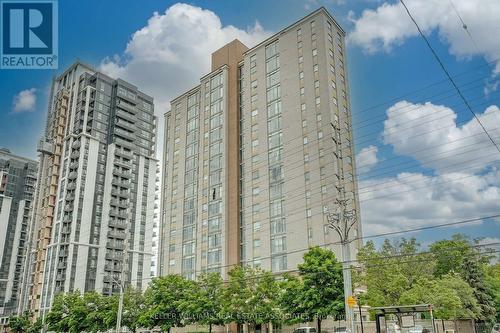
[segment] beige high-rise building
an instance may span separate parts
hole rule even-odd
[[[238,264],[256,266],[278,273],[295,270],[308,248],[315,245],[328,246],[340,256],[339,236],[328,227],[327,213],[339,210],[336,199],[349,198],[349,209],[359,216],[345,53],[345,33],[324,7],[314,12],[250,49],[236,39],[212,54],[212,71],[200,79],[200,84],[171,101],[171,110],[165,114],[159,269],[159,275],[175,273],[192,278],[204,271],[219,271],[224,276],[231,267]],[[349,234],[352,240],[361,234],[359,218]],[[351,243],[354,251],[361,243],[356,241]]]

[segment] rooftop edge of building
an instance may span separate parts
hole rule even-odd
[[[277,38],[278,36],[315,16],[316,15],[322,12],[323,13],[332,20],[333,24],[341,31],[345,38],[346,32],[337,21],[324,6],[322,6],[303,17],[291,24],[282,29],[278,32],[260,42],[253,47],[249,48],[239,40],[235,39],[214,51],[211,55],[212,63],[211,71],[205,75],[201,76],[200,81],[207,76],[222,68],[224,66],[214,66],[214,57],[217,53],[222,52],[230,47],[238,44],[242,46],[247,49],[242,53],[245,55]],[[184,96],[197,89],[200,85],[198,84],[174,98],[170,100],[170,105]],[[171,108],[164,113],[164,117],[171,112]]]
[[[13,158],[14,159],[28,163],[32,163],[36,165],[38,165],[38,161],[25,157],[18,155],[12,153],[8,148],[2,147],[0,149],[0,158],[5,157]]]
[[[291,24],[264,40],[252,47],[247,50],[244,54],[247,54],[262,46],[263,45],[267,44],[280,35],[290,30],[308,20],[318,14],[322,12],[328,17],[332,20],[333,24],[341,31],[344,37],[346,36],[346,32],[340,25],[337,21],[324,6],[322,6],[305,16]]]
[[[110,76],[95,68],[91,65],[81,61],[82,60],[78,59],[67,67],[61,74],[54,76],[54,80],[56,81],[60,80],[71,71],[79,66],[83,67],[91,72],[95,75],[97,75],[109,81],[116,82],[133,90],[137,91],[140,96],[150,102],[153,102],[154,98],[150,95],[139,89],[136,85],[129,82],[120,78],[114,78]]]

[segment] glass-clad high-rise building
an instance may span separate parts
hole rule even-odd
[[[13,154],[8,149],[2,148],[0,152],[0,327],[4,324],[9,316],[17,313],[21,295],[21,283],[23,279],[24,259],[26,255],[28,241],[30,215],[32,214],[33,201],[37,176],[37,163],[30,159]]]
[[[155,158],[156,123],[152,98],[142,92],[135,86],[120,79],[113,79],[77,61],[53,81],[45,132],[38,148],[40,155],[40,169],[35,201],[35,210],[31,231],[31,254],[27,263],[30,273],[26,280],[24,307],[36,313],[49,309],[56,294],[78,290],[82,292],[96,290],[105,294],[110,294],[119,291],[118,281],[143,289],[149,282],[152,251],[153,214],[155,202],[155,182],[157,162]]]

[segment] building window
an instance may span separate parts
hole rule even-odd
[[[281,255],[283,256],[277,256],[272,258],[272,271],[282,271],[287,269],[287,259],[286,255]]]

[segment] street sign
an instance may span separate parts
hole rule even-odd
[[[350,308],[352,308],[357,304],[356,300],[353,296],[349,296],[347,300],[347,303]]]

